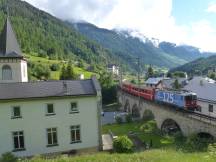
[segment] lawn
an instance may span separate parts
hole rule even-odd
[[[119,154],[99,153],[89,155],[85,155],[72,157],[61,157],[53,159],[43,160],[39,158],[36,158],[32,160],[27,160],[22,162],[215,162],[215,159],[210,158],[207,153],[181,153],[183,152],[167,149],[153,149],[155,150],[150,150],[138,153],[130,154]]]
[[[35,63],[39,63],[50,66],[50,65],[55,64],[59,64],[61,68],[62,66],[65,62],[64,62],[60,60],[50,60],[46,58],[30,55],[25,55],[27,59],[28,60],[29,60]],[[83,74],[85,79],[87,79],[91,78],[92,75],[96,75],[95,73],[89,72],[81,68],[74,66],[74,70],[75,74],[79,75],[82,74]],[[51,79],[56,80],[58,80],[60,75],[60,70],[58,71],[51,71]]]
[[[153,141],[153,148],[143,151],[135,153],[127,154],[105,153],[100,152],[98,153],[82,155],[75,155],[74,157],[62,156],[57,157],[52,159],[43,159],[39,157],[34,157],[36,158],[25,160],[20,161],[23,162],[215,162],[216,160],[207,153],[209,152],[202,152],[186,153],[181,151],[177,151],[174,147],[169,147],[174,145],[174,140],[170,137],[165,137],[152,133],[151,130],[154,130],[155,123],[152,120],[147,122],[137,122],[118,125],[120,124],[107,125],[103,126],[102,131],[104,133],[108,133],[110,129],[115,135],[123,135],[127,134],[131,131],[136,132],[143,141],[149,141],[151,138]],[[147,124],[149,129],[145,129]]]
[[[153,125],[150,124],[149,128],[147,128],[151,130],[150,131],[144,130],[143,126],[144,127],[147,123],[147,122],[140,122],[126,123],[119,125],[120,124],[105,125],[103,126],[102,131],[103,134],[109,133],[109,129],[110,130],[114,133],[114,135],[120,136],[121,135],[126,135],[130,132],[132,132],[136,133],[139,138],[144,142],[149,143],[151,139],[152,140],[154,149],[155,148],[159,148],[161,147],[172,146],[174,142],[174,141],[173,137],[166,136],[162,136],[158,133],[154,133],[151,129],[153,130],[156,129],[156,123],[149,121],[148,123],[153,123]]]

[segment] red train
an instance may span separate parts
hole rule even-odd
[[[122,86],[122,90],[124,90],[124,91],[129,93],[130,94],[137,96],[139,96],[147,100],[151,100],[152,101],[154,100],[155,90],[154,88],[142,87],[140,87],[140,88],[134,85],[130,84],[125,84],[125,82]]]
[[[130,84],[123,83],[122,87],[120,88],[124,91],[135,96],[140,96],[140,97],[150,101],[154,101],[159,103],[163,103],[175,106],[176,107],[187,110],[193,111],[198,107],[197,104],[197,98],[196,94],[191,92],[185,91],[164,90],[157,89],[150,87],[140,87]]]

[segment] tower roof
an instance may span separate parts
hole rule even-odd
[[[14,32],[10,21],[8,17],[3,28],[3,29],[0,36],[0,57],[13,58],[23,58],[22,53],[19,46],[16,36]]]

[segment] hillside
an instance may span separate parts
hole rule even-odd
[[[60,20],[38,9],[23,1],[17,0],[8,0],[9,13],[12,24],[17,36],[19,42],[24,53],[37,55],[51,59],[70,59],[77,60],[82,59],[86,62],[90,64],[94,63],[111,62],[112,56],[109,51],[106,50],[96,43],[86,38]],[[0,30],[2,29],[5,21],[7,10],[6,4],[7,0],[0,0]]]
[[[189,74],[207,74],[208,72],[208,70],[212,70],[216,68],[216,56],[211,56],[207,58],[201,58],[196,60],[183,65],[176,68],[170,70],[170,72],[179,71],[183,71],[188,73]]]
[[[145,64],[150,64],[158,66],[162,66],[170,68],[176,67],[184,64],[190,61],[197,59],[197,58],[205,56],[204,54],[200,52],[197,48],[189,46],[177,46],[171,43],[166,42],[162,42],[157,46],[154,41],[143,36],[144,41],[136,37],[131,36],[131,34],[127,31],[122,31],[108,30],[100,28],[88,23],[73,23],[72,26],[80,32],[89,38],[94,40],[117,55],[119,55],[124,58],[140,57]]]

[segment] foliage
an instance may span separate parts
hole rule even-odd
[[[2,155],[0,159],[0,162],[17,162],[17,159],[12,153],[8,152],[3,154]]]
[[[173,149],[153,149],[151,150],[145,151],[141,151],[137,153],[129,154],[120,154],[116,153],[112,154],[104,152],[95,153],[93,154],[89,154],[78,156],[59,156],[55,158],[46,159],[46,160],[41,158],[33,159],[27,159],[19,162],[215,162],[215,159],[208,159],[205,157],[209,154],[205,153],[182,153],[181,151],[177,151]]]
[[[123,122],[123,120],[121,116],[116,116],[115,119],[117,124],[122,124]]]
[[[147,72],[147,78],[152,78],[154,75],[154,71],[151,65],[150,65]]]
[[[55,63],[50,66],[51,71],[59,71],[60,69],[60,65]]]
[[[208,77],[214,80],[216,80],[216,73],[215,72],[211,72],[213,73],[208,74]]]
[[[157,133],[158,131],[156,122],[154,120],[150,120],[152,121],[149,121],[143,124],[140,129],[144,132],[147,133]]]
[[[111,62],[114,60],[115,56],[101,46],[95,42],[88,39],[82,35],[73,28],[66,23],[61,20],[56,18],[49,14],[32,6],[26,2],[22,1],[14,0],[0,0],[0,27],[2,30],[6,17],[7,9],[7,5],[10,11],[10,19],[22,50],[26,55],[33,54],[40,56],[44,58],[64,60],[74,59],[83,60],[90,64],[101,64],[101,62]]]
[[[113,145],[114,151],[118,153],[131,153],[133,151],[132,147],[133,149],[133,144],[131,140],[126,136],[121,136],[117,137],[115,140],[114,138]]]
[[[181,84],[178,82],[178,78],[177,80],[176,78],[173,84],[173,88],[177,90],[181,88]]]
[[[198,135],[197,134],[193,134],[191,135],[188,137],[187,137],[185,141],[182,141],[181,147],[182,151],[189,152],[205,151],[207,151],[208,147],[208,145],[213,141],[210,139],[206,138],[202,138]]]
[[[69,63],[68,63],[66,68],[64,64],[61,70],[61,72],[60,79],[63,80],[73,80],[77,79],[77,77],[72,66],[72,64],[70,60]]]
[[[212,157],[214,159],[216,159],[216,143],[211,143],[213,144],[209,144],[208,147],[208,152],[211,158]]]
[[[40,80],[48,80],[50,77],[50,69],[47,65],[39,64],[33,64],[31,65],[32,67],[31,71],[33,76]]]
[[[102,72],[101,70],[100,75],[99,81],[102,88],[102,93],[103,99],[102,97],[103,103],[104,104],[108,104],[113,103],[117,101],[117,94],[116,85],[114,84],[113,77],[111,74],[103,71]]]
[[[185,78],[186,77],[185,72],[180,71],[176,71],[173,73],[173,77],[181,78]]]
[[[131,114],[127,114],[125,117],[126,123],[131,123],[132,121],[132,115]]]
[[[145,110],[143,114],[143,121],[147,121],[154,120],[154,113],[153,115],[152,111],[149,110]]]
[[[216,65],[216,56],[215,55],[205,58],[201,58],[196,60],[183,65],[176,68],[170,70],[170,72],[181,71],[186,72],[190,75],[207,75],[209,70],[215,69]]]

